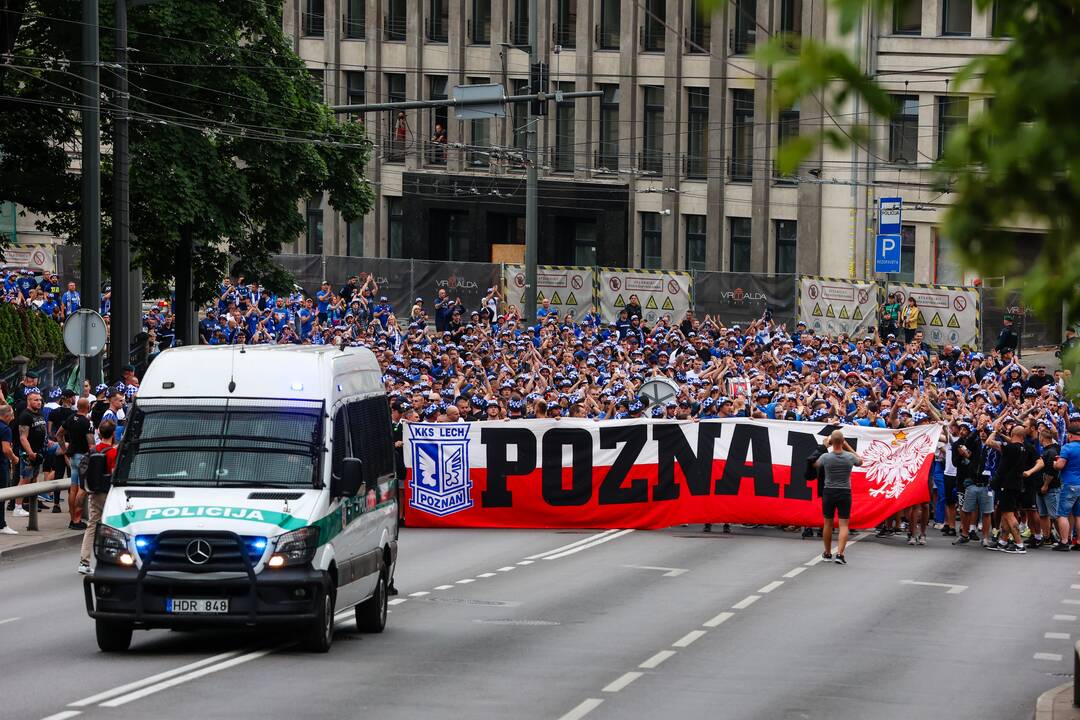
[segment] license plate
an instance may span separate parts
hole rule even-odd
[[[221,614],[228,613],[229,599],[202,599],[180,598],[169,598],[166,604],[166,612],[174,614]]]

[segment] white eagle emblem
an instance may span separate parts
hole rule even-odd
[[[934,451],[935,443],[934,433],[925,433],[911,441],[905,441],[902,431],[897,435],[898,444],[892,444],[874,439],[861,455],[864,461],[863,469],[870,486],[870,496],[891,499],[899,498],[907,487],[914,479],[926,456]]]
[[[422,440],[416,439],[412,442],[413,462],[413,478],[410,501],[412,507],[437,516],[445,516],[473,507],[472,484],[469,474],[468,438],[433,438],[425,436]]]

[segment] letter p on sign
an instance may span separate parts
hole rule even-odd
[[[874,272],[879,273],[897,273],[901,271],[901,236],[892,234],[880,234],[876,236],[875,251],[875,263]]]

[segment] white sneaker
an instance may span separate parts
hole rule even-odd
[[[77,572],[82,575],[86,575],[91,573],[91,568],[89,564],[90,563],[80,562],[77,568]]]
[[[19,533],[9,526],[4,526],[6,527],[0,528],[0,535],[16,535]]]
[[[31,514],[28,511],[18,506],[11,512],[14,517],[27,517]]]

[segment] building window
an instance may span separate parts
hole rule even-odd
[[[447,123],[448,119],[446,107],[437,107],[429,110],[430,126],[430,137],[427,152],[427,162],[435,164],[445,164],[447,159]],[[447,76],[428,76],[429,100],[441,100],[446,99]]]
[[[555,32],[554,44],[567,48],[576,48],[576,20],[577,0],[557,0],[557,18]]]
[[[937,144],[937,152],[939,159],[944,154],[949,135],[953,129],[965,125],[968,121],[968,97],[940,96],[937,99],[938,121]]]
[[[802,0],[781,0],[780,6],[779,29],[780,32],[794,35],[802,35]]]
[[[711,37],[711,22],[712,4],[697,0],[692,0],[689,4],[689,32],[686,53],[708,53],[710,49]]]
[[[657,269],[661,267],[662,238],[661,219],[660,213],[640,212],[642,232],[642,268]]]
[[[394,258],[404,257],[403,250],[403,214],[402,201],[400,197],[390,197],[386,198],[387,206],[387,218],[388,256]]]
[[[491,36],[491,0],[473,0],[472,5],[472,15],[469,28],[471,40],[473,44],[484,45],[490,44]]]
[[[751,245],[751,218],[729,218],[730,230],[730,272],[750,272]]]
[[[491,121],[488,119],[470,120],[471,142],[471,148],[468,155],[468,164],[472,167],[488,167],[490,163],[490,127]],[[489,78],[469,77],[469,85],[483,85],[489,82]]]
[[[796,259],[797,225],[795,220],[777,220],[774,225],[775,229],[776,255],[775,272],[781,274],[794,274],[796,270]]]
[[[756,0],[734,0],[734,26],[730,34],[729,44],[732,54],[747,54],[753,49],[756,37]]]
[[[943,0],[942,14],[943,18],[943,34],[955,36],[970,36],[972,19],[972,0]]]
[[[346,86],[347,104],[354,105],[363,105],[366,101],[366,95],[365,76],[363,72],[355,71],[346,71]],[[350,116],[356,119],[363,119],[363,113],[355,113]]]
[[[706,215],[685,215],[686,269],[694,271],[702,271],[706,269]]]
[[[991,36],[995,38],[1010,37],[1010,32],[1005,26],[1005,24],[999,13],[999,0],[993,0],[991,11]]]
[[[619,86],[614,84],[605,84],[598,87],[604,93],[600,99],[599,120],[599,139],[596,165],[597,169],[615,172],[619,169],[618,147],[619,141],[619,113],[620,93]]]
[[[800,125],[800,112],[798,102],[791,107],[780,111],[778,115],[777,134],[777,148],[781,147],[786,143],[798,137]],[[790,184],[797,182],[797,173],[782,175],[776,170],[774,179],[777,183]]]
[[[666,0],[646,0],[644,7],[644,23],[642,31],[642,46],[644,51],[653,51],[660,52],[664,51],[665,35],[664,21],[666,12]]]
[[[514,4],[514,20],[511,24],[511,42],[516,46],[527,46],[529,41],[529,17],[528,12],[529,0],[513,0]]]
[[[427,29],[426,36],[429,41],[440,43],[444,43],[448,41],[449,11],[449,0],[429,0],[430,4],[430,11],[427,20]]]
[[[310,37],[322,37],[324,33],[324,0],[303,0],[302,25],[302,35]]]
[[[529,119],[528,117],[529,103],[514,103],[511,108],[511,121],[512,125],[511,132],[513,148],[523,151],[527,150],[527,135]],[[514,95],[530,94],[529,81],[522,79],[511,79]],[[524,166],[523,158],[518,165]]]
[[[687,125],[687,143],[686,176],[692,178],[706,178],[708,169],[708,126],[709,88],[692,87],[687,89],[688,106]]]
[[[893,96],[899,110],[891,117],[889,133],[889,161],[895,163],[915,164],[917,160],[918,142],[918,113],[919,107],[918,96],[911,95]]]
[[[356,257],[364,257],[364,220],[362,217],[347,223],[347,242],[346,255]]]
[[[753,146],[754,94],[752,90],[732,90],[732,129],[731,160],[730,176],[733,181],[742,182],[751,180],[753,168]]]
[[[620,48],[621,20],[621,0],[601,0],[599,34],[597,38],[597,44],[600,49],[611,50],[616,50]]]
[[[574,250],[574,264],[580,266],[596,266],[596,221],[577,221],[575,225]]]
[[[890,280],[898,282],[914,282],[915,254],[916,241],[915,238],[915,225],[901,225],[901,269],[899,273],[887,273],[886,275]]]
[[[366,4],[365,0],[347,0],[346,11],[343,21],[343,34],[346,39],[364,39],[366,36]]]
[[[308,199],[306,205],[306,219],[307,223],[306,236],[306,250],[308,254],[319,255],[323,254],[323,220],[322,197],[320,195]]]
[[[660,86],[644,86],[643,91],[644,104],[643,123],[643,149],[640,169],[648,172],[659,173],[663,171],[663,155],[664,95],[664,89]]]
[[[555,171],[571,172],[574,170],[575,132],[575,100],[571,99],[556,103],[556,133],[553,163]],[[557,89],[562,92],[574,92],[574,83],[561,82],[557,84]]]
[[[387,139],[386,158],[388,162],[403,162],[406,151],[410,141],[411,131],[405,111],[390,110],[389,113],[391,133]],[[386,74],[387,102],[403,102],[405,98],[405,74],[392,73]]]
[[[922,0],[895,0],[893,7],[893,34],[900,35],[921,35],[922,10]]]
[[[384,39],[387,41],[404,41],[406,33],[406,0],[387,0],[387,11],[384,20]]]

